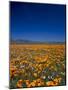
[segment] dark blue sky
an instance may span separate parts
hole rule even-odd
[[[36,4],[31,3],[15,2],[10,2],[10,28],[11,38],[14,39],[22,39],[36,41],[52,41],[61,42],[65,41],[65,5],[56,5],[52,4],[54,5],[50,4],[40,4],[36,3]]]

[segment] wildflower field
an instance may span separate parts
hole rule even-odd
[[[38,87],[42,87],[57,86],[62,86],[66,84],[66,62],[65,49],[65,45],[63,44],[11,44],[10,47],[10,62],[9,60],[10,66],[10,88],[25,88]]]

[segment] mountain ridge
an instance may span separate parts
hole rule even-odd
[[[18,40],[10,40],[10,43],[13,44],[64,44],[66,42],[62,42],[52,41],[34,41],[21,39],[16,39]]]

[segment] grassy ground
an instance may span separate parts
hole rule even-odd
[[[44,86],[48,87],[49,86],[54,86],[65,85],[66,83],[65,76],[66,78],[66,71],[65,73],[66,68],[65,63],[66,63],[65,50],[65,45],[61,44],[36,44],[32,45],[34,44],[29,45],[28,43],[28,45],[24,44],[25,45],[21,44],[16,45],[12,44],[11,46],[10,44],[10,88],[22,88],[29,87],[27,88],[34,87],[43,87],[41,86],[45,87]]]

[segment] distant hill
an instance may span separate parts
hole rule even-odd
[[[33,41],[27,40],[11,40],[11,43],[21,44],[28,43],[33,43]]]
[[[13,44],[64,44],[66,42],[46,42],[34,41],[28,40],[18,39],[16,40],[10,40],[10,43]]]

